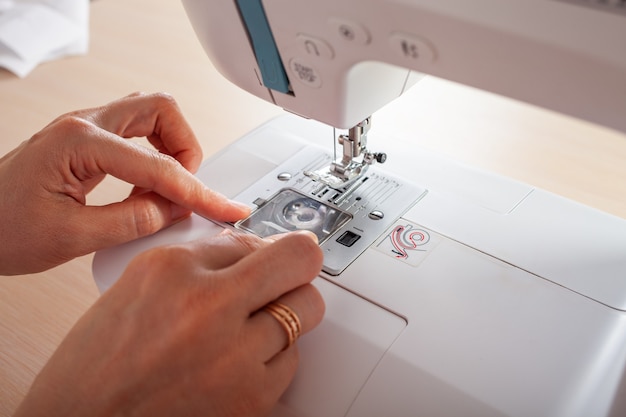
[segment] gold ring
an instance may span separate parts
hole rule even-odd
[[[273,316],[281,325],[286,331],[288,338],[287,344],[283,350],[285,350],[295,343],[301,333],[301,323],[299,318],[295,312],[289,307],[283,304],[276,302],[269,302],[263,309]]]

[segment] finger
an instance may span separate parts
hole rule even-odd
[[[163,93],[151,94],[136,93],[110,103],[94,111],[81,114],[98,126],[119,136],[127,138],[145,136],[157,150],[176,159],[191,172],[195,172],[202,161],[202,150],[191,128],[182,114],[178,105],[172,96]]]
[[[207,238],[203,238],[187,243],[197,255],[201,261],[204,268],[212,271],[226,268],[231,266],[246,256],[274,242],[282,237],[282,235],[271,236],[266,238],[261,238],[255,235],[235,231],[228,229],[224,229],[220,234]]]
[[[266,363],[265,386],[267,390],[267,395],[276,399],[273,403],[274,405],[288,388],[294,377],[298,368],[299,358],[299,352],[296,346],[293,347],[278,354],[270,361]]]
[[[87,253],[127,242],[142,237],[150,235],[189,216],[191,211],[177,205],[157,194],[150,192],[130,197],[124,201],[103,206],[88,206],[76,205],[75,214],[67,214],[75,218],[80,218],[80,229],[73,233],[72,242],[80,252]]]
[[[250,315],[271,301],[292,290],[308,283],[319,274],[323,260],[323,255],[318,245],[315,235],[309,232],[300,231],[286,234],[280,239],[271,244],[256,251],[245,257],[231,267],[221,270],[228,276],[237,281],[235,286],[243,296],[234,299],[243,305]]]
[[[189,216],[192,212],[175,204],[155,193],[145,191],[140,194],[134,194],[124,201],[103,206],[94,206],[80,207],[84,223],[81,227],[80,233],[76,233],[75,243],[85,246],[92,242],[98,244],[89,246],[86,253],[123,243],[152,234]],[[257,250],[268,245],[280,237],[273,237],[262,239],[254,235],[235,232],[226,229],[218,235],[194,241],[189,243],[199,255],[203,267],[210,270],[216,270],[229,267],[244,257]]]
[[[250,341],[249,346],[259,346],[257,353],[263,362],[267,362],[284,349],[288,344],[289,338],[287,332],[281,323],[266,310],[262,309],[252,315],[246,325],[246,331],[249,332]],[[314,286],[306,284],[278,298],[276,302],[284,305],[291,309],[299,319],[301,326],[301,334],[307,333],[320,323],[324,314],[325,307],[322,297]]]
[[[78,158],[82,161],[81,165],[73,168],[73,172],[81,179],[95,177],[105,172],[134,185],[155,192],[178,205],[186,208],[206,217],[223,221],[234,221],[246,216],[249,212],[249,208],[242,204],[231,201],[221,194],[211,190],[182,166],[178,161],[171,157],[121,139],[109,132],[99,129],[92,134],[92,140],[78,142],[74,149]]]
[[[236,232],[225,229],[223,232],[208,239],[201,239],[194,242],[192,244],[202,260],[204,267],[210,270],[217,270],[229,267],[250,254],[270,244],[269,240],[262,239],[254,235]]]

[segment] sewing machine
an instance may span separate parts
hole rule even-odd
[[[182,0],[197,34],[214,65],[236,85],[297,115],[286,115],[258,128],[204,163],[197,175],[211,187],[254,208],[250,217],[230,226],[195,216],[155,235],[95,254],[94,275],[101,292],[113,284],[133,256],[153,246],[214,235],[225,227],[262,236],[305,227],[317,234],[325,254],[323,274],[314,282],[326,300],[327,312],[322,325],[300,339],[301,364],[295,379],[271,415],[280,416],[366,417],[371,416],[622,416],[626,412],[626,221],[519,182],[476,170],[411,146],[418,138],[367,137],[374,113],[409,88],[426,73],[522,100],[626,132],[626,14],[623,1],[491,0],[343,0],[308,2],[300,0]],[[329,149],[331,138],[340,152]]]

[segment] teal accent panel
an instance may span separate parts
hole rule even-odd
[[[260,0],[237,0],[237,4],[251,40],[264,85],[269,88],[284,93],[289,93],[289,81],[273,36],[267,18]]]

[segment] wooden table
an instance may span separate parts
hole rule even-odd
[[[91,49],[86,56],[70,58],[43,64],[24,80],[0,69],[0,154],[6,153],[64,112],[103,104],[135,91],[166,91],[175,96],[202,143],[205,156],[210,155],[259,124],[282,111],[240,90],[223,79],[205,56],[186,18],[181,4],[175,0],[99,0],[91,3]],[[420,83],[408,94],[374,115],[374,128],[395,135],[412,135],[417,145],[449,156],[462,162],[507,175],[622,217],[626,219],[626,137],[622,134],[441,80],[429,79]],[[9,416],[22,399],[33,379],[73,324],[99,295],[91,276],[91,256],[85,256],[46,272],[27,276],[0,277],[0,416]],[[124,198],[130,186],[108,178],[89,198],[89,204],[102,204]],[[376,149],[384,149],[384,144],[377,144]],[[1,240],[2,245],[12,244]]]

